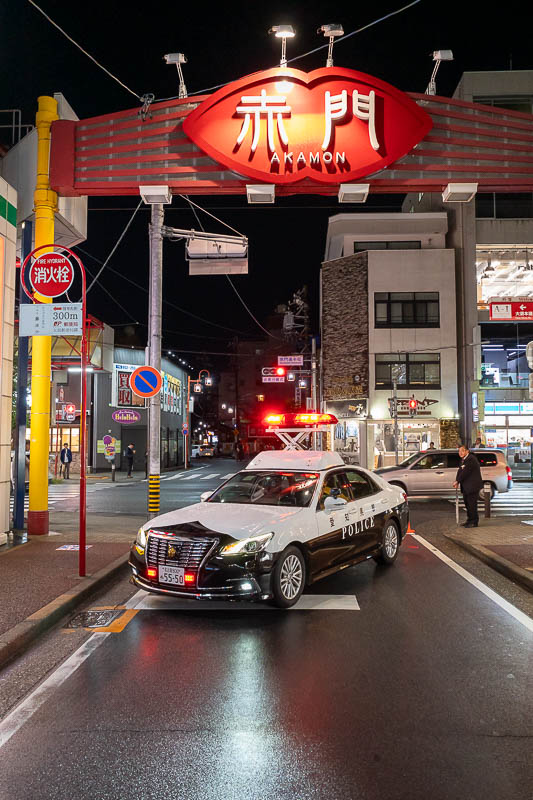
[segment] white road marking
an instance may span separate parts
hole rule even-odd
[[[139,590],[127,603],[127,607],[145,611],[149,610],[168,611],[172,610],[187,611],[225,611],[229,613],[233,611],[278,610],[272,605],[262,602],[235,601],[230,603],[226,601],[201,601],[156,595]],[[356,595],[322,595],[304,594],[295,606],[288,610],[339,610],[356,611],[360,610]]]
[[[201,477],[200,480],[206,480],[214,478],[218,476],[220,474],[218,473],[212,473]]]
[[[0,749],[4,746],[15,733],[22,727],[43,704],[52,697],[62,683],[75,672],[78,668],[111,633],[95,633],[79,648],[21,703],[7,715],[0,724]]]
[[[188,473],[195,472],[205,469],[205,467],[198,467],[196,468],[192,468],[191,470],[187,470],[187,472],[181,472],[176,474],[169,477],[162,478],[161,480],[175,480]]]
[[[229,473],[223,476],[222,477],[224,480],[232,477],[237,473]]]
[[[198,477],[195,473],[187,475],[181,479],[184,481],[187,480],[191,480],[196,478]]]
[[[457,573],[520,623],[530,631],[533,632],[533,620],[527,615],[514,606],[481,581],[474,576],[443,553],[422,537],[416,534],[411,534],[411,536]]]

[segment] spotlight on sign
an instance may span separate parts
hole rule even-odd
[[[269,33],[273,33],[276,37],[282,39],[282,46],[280,64],[282,68],[287,66],[286,49],[286,42],[287,38],[294,38],[296,34],[292,26],[290,25],[275,25],[269,31]]]

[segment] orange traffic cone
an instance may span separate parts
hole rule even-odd
[[[415,530],[411,527],[410,520],[408,522],[408,527],[406,533],[409,534],[414,534],[415,532]]]

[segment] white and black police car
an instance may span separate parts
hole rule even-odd
[[[393,564],[408,526],[408,506],[404,492],[363,468],[346,465],[337,452],[287,450],[261,452],[243,469],[213,492],[202,495],[202,502],[164,514],[146,523],[139,531],[129,557],[133,583],[148,592],[196,599],[269,600],[279,607],[288,608],[297,602],[306,585],[371,557],[383,564]]]

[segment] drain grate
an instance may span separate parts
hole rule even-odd
[[[106,627],[112,623],[116,618],[122,614],[122,609],[114,610],[86,611],[78,614],[69,621],[64,627],[69,628],[91,628]]]

